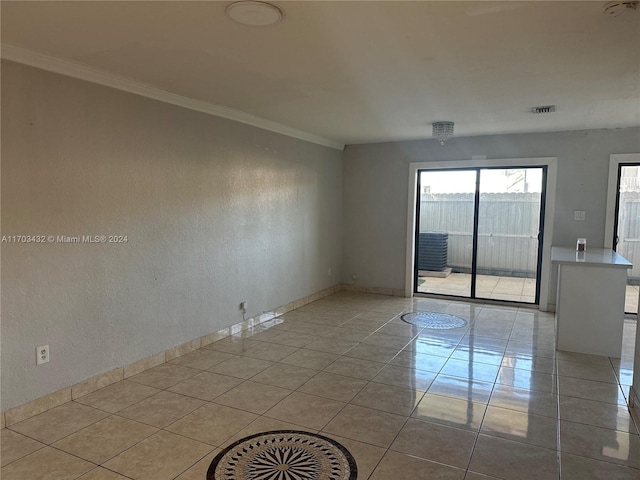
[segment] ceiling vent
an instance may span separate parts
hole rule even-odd
[[[532,112],[537,114],[552,113],[556,111],[556,106],[554,105],[549,105],[547,106],[537,106],[532,108]]]
[[[612,1],[607,3],[603,6],[603,14],[610,16],[617,16],[632,12],[636,10],[638,6],[639,1],[621,0],[616,1]]]

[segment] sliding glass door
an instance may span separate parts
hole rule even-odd
[[[522,168],[475,168],[456,170],[422,170],[418,176],[419,199],[416,206],[417,212],[415,267],[415,292],[530,303],[539,303],[539,278],[541,258],[542,221],[544,210],[545,167]]]
[[[418,176],[420,196],[418,207],[418,225],[416,243],[417,291],[467,297],[471,297],[472,267],[475,211],[474,205],[478,173],[474,170],[445,170],[443,171],[421,171]]]
[[[640,163],[619,164],[617,185],[616,210],[613,245],[615,250],[634,265],[628,272],[625,305],[625,313],[637,313],[640,282]]]

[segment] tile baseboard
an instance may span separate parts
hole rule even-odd
[[[401,297],[405,297],[405,289],[399,289],[383,287],[368,287],[350,284],[342,284],[343,290],[361,293],[368,293]]]
[[[65,388],[0,413],[0,428],[4,428],[37,415],[75,399],[89,394],[95,391],[196,350],[217,341],[270,320],[315,301],[345,289],[345,285],[339,284],[294,301],[270,311],[256,316],[230,326],[176,346],[154,355],[144,358],[132,363],[89,378],[70,387]]]
[[[70,387],[49,394],[27,403],[7,410],[2,414],[5,418],[5,425],[10,426],[24,420],[71,401],[72,393],[72,388]]]

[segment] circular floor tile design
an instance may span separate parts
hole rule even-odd
[[[320,435],[302,431],[283,430],[266,432],[246,437],[236,442],[217,455],[212,462],[207,472],[207,480],[357,480],[357,468],[355,460],[346,448],[332,439]]]
[[[435,312],[415,312],[411,313],[408,313],[401,316],[402,320],[410,324],[425,328],[434,329],[451,329],[460,328],[467,325],[467,321],[459,317],[448,314]]]

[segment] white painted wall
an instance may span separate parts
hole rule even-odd
[[[8,62],[2,62],[2,235],[128,235],[128,244],[2,244],[2,404],[4,410],[243,320],[238,307],[243,299],[249,302],[248,317],[339,283],[341,276],[343,162],[339,151],[119,91]],[[51,363],[35,367],[35,346],[50,344]]]
[[[603,247],[609,162],[609,154],[635,152],[640,150],[640,128],[484,136],[480,137],[455,137],[442,146],[437,141],[429,140],[347,146],[344,153],[344,243],[343,282],[351,283],[352,274],[358,274],[357,285],[400,289],[405,287],[405,271],[409,166],[410,162],[443,162],[471,159],[473,155],[484,155],[490,159],[557,157],[557,182],[552,244],[562,246],[574,246],[577,237],[587,237],[589,246]],[[549,285],[549,304],[555,304],[556,280],[557,274],[552,270]],[[573,220],[573,210],[586,210],[586,221],[578,222]]]

